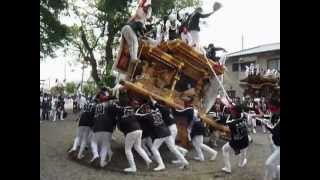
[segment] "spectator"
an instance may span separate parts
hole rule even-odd
[[[60,95],[58,99],[57,107],[57,111],[59,115],[60,119],[60,120],[64,120],[64,111],[65,113],[64,107],[64,103],[65,105],[64,99],[62,95]]]
[[[57,121],[56,120],[57,112],[58,101],[56,96],[53,96],[51,103],[51,107],[50,116],[51,117],[53,122]]]

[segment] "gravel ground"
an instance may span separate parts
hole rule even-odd
[[[166,164],[167,170],[160,172],[154,172],[146,169],[146,165],[139,156],[135,154],[135,159],[138,171],[136,174],[126,174],[121,171],[128,166],[124,152],[123,137],[122,133],[115,131],[112,144],[114,155],[112,161],[103,169],[96,169],[90,166],[88,162],[91,155],[87,153],[85,158],[80,161],[71,160],[67,155],[67,151],[72,145],[78,123],[73,120],[77,117],[70,112],[67,118],[63,121],[50,122],[46,121],[40,123],[40,180],[47,180],[120,180],[124,179],[141,180],[147,180],[151,179],[158,180],[169,180],[173,179],[180,180],[191,180],[195,179],[200,180],[258,180],[262,179],[264,171],[264,163],[270,153],[267,135],[259,132],[256,134],[252,135],[254,141],[250,146],[248,152],[248,162],[247,166],[241,169],[237,165],[237,157],[231,155],[232,167],[232,174],[228,175],[222,172],[223,163],[221,147],[225,142],[220,142],[218,148],[213,148],[219,152],[217,159],[213,163],[212,161],[198,162],[191,159],[195,154],[194,150],[189,151],[187,155],[190,165],[186,170],[179,170],[176,165],[171,164],[170,161],[174,159],[173,155],[169,152],[165,145],[162,146],[160,151]],[[206,156],[207,160],[210,157]]]

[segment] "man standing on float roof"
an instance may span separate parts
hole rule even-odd
[[[202,14],[203,11],[201,7],[196,8],[195,10],[190,16],[187,21],[188,22],[187,24],[188,30],[189,30],[192,37],[193,43],[193,47],[200,49],[199,41],[200,37],[199,36],[200,28],[199,26],[200,18],[206,18],[208,17],[221,8],[222,6],[221,4],[216,2],[213,7],[213,11],[207,14]]]

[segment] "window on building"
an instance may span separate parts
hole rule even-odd
[[[234,72],[238,72],[239,70],[239,63],[235,63],[233,64],[232,65],[232,71]]]
[[[241,72],[244,72],[246,70],[246,66],[250,67],[250,64],[253,64],[251,63],[256,64],[253,62],[247,62],[245,63],[241,63],[240,66]]]
[[[270,69],[275,69],[279,71],[280,71],[280,59],[276,58],[278,59],[269,59],[267,64],[267,68]]]

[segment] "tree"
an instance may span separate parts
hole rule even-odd
[[[94,82],[86,82],[83,86],[83,91],[86,96],[94,95],[97,91],[97,90],[94,85]]]
[[[76,84],[73,82],[70,82],[66,83],[65,89],[68,94],[74,94],[76,91]]]
[[[159,18],[170,15],[173,11],[177,12],[183,9],[188,7],[192,7],[199,6],[200,2],[199,0],[153,0],[152,3],[152,11],[153,15]]]
[[[50,93],[53,95],[60,95],[64,94],[64,87],[62,86],[53,86],[52,88],[51,86]]]
[[[110,0],[99,0],[94,3],[86,2],[87,6],[85,8],[77,6],[77,1],[75,0],[71,4],[71,11],[80,20],[80,25],[76,25],[72,27],[73,41],[72,40],[73,45],[77,50],[79,54],[79,58],[86,62],[88,62],[92,68],[91,75],[98,87],[105,85],[113,86],[113,82],[111,77],[111,66],[113,63],[113,50],[116,44],[115,39],[119,34],[121,27],[125,24],[128,19],[130,14],[128,9],[131,1],[123,0],[114,1]],[[99,64],[104,65],[104,67],[99,70]],[[97,54],[104,54],[104,56],[97,57]],[[107,79],[107,82],[103,81]]]
[[[58,47],[62,47],[64,44],[64,40],[68,39],[68,26],[64,25],[59,21],[59,17],[60,13],[68,7],[67,1],[65,0],[40,0],[40,55],[42,58],[49,55],[50,56],[54,56],[54,50]]]

